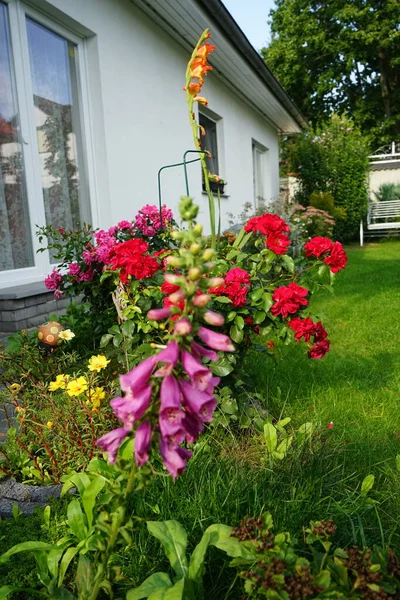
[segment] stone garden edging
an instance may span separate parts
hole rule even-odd
[[[19,510],[26,515],[31,515],[36,508],[44,507],[48,502],[48,498],[59,498],[63,484],[59,484],[48,486],[41,486],[22,484],[16,481],[15,478],[8,478],[0,483],[0,518],[12,517],[12,511],[13,505],[17,505]]]

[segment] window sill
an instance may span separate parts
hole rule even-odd
[[[229,198],[230,196],[229,194],[223,193],[225,194],[220,194],[220,198]],[[208,196],[207,192],[203,191],[202,190],[202,195],[204,196]],[[215,197],[218,197],[216,196],[218,195],[214,194]]]

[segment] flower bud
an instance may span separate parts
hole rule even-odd
[[[193,227],[193,231],[194,233],[197,237],[202,235],[203,230],[203,226],[199,223],[198,223]]]
[[[204,319],[209,325],[216,326],[222,326],[225,322],[225,321],[224,317],[220,314],[213,311],[207,310],[204,315]]]
[[[185,299],[185,293],[181,290],[179,291],[174,292],[168,296],[169,300],[174,304],[176,304],[180,302]]]
[[[147,312],[147,318],[150,320],[156,320],[154,321],[162,320],[170,316],[171,312],[170,308],[162,308],[158,309],[153,309]]]
[[[177,230],[173,230],[170,235],[171,235],[171,238],[177,240],[181,238],[182,236],[181,232]]]
[[[193,297],[193,298],[192,302],[194,306],[199,307],[205,307],[212,299],[210,295],[206,294],[200,294],[198,295]]]
[[[201,276],[201,272],[199,268],[195,267],[194,267],[190,269],[189,268],[188,277],[190,281],[194,281],[198,280]]]
[[[224,278],[220,277],[216,277],[208,280],[208,286],[211,287],[218,287],[224,285],[225,281]]]
[[[179,267],[183,264],[182,263],[181,259],[176,256],[170,255],[168,256],[167,256],[165,260],[166,260],[167,264],[173,267]]]
[[[174,333],[182,336],[187,335],[191,333],[192,327],[190,322],[187,318],[183,318],[178,320],[175,324],[174,329]]]
[[[193,255],[197,255],[200,251],[201,249],[201,245],[197,243],[192,243],[190,247],[190,251]]]
[[[164,276],[164,281],[171,284],[178,285],[181,283],[182,283],[183,279],[181,276],[178,276],[171,273],[165,273]]]
[[[215,266],[215,263],[213,262],[208,262],[204,264],[205,269],[209,272],[213,270]]]
[[[209,261],[213,257],[215,253],[213,249],[211,248],[207,248],[204,252],[202,256],[202,257],[205,261]]]

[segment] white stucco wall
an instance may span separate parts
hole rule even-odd
[[[182,90],[188,54],[161,29],[128,0],[36,0],[48,13],[52,6],[62,12],[56,16],[60,21],[76,30],[82,26],[94,34],[86,39],[89,89],[89,107],[91,118],[94,176],[92,180],[92,219],[95,226],[107,227],[122,219],[131,219],[144,203],[157,204],[157,171],[163,165],[180,161],[185,150],[192,147],[191,132],[188,121],[185,95]],[[205,79],[204,94],[209,100],[209,108],[221,117],[219,125],[220,174],[229,182],[225,190],[230,197],[222,199],[223,224],[227,225],[226,212],[239,213],[245,201],[253,201],[252,139],[268,149],[265,162],[268,199],[279,194],[278,142],[277,134],[264,118],[226,88],[214,74],[210,72]],[[162,176],[163,201],[175,211],[180,195],[185,192],[183,170],[165,171]],[[201,178],[198,164],[189,167],[191,193],[205,211],[204,225],[207,218],[207,198],[201,193]]]

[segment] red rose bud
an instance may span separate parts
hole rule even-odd
[[[200,294],[196,296],[195,296],[192,301],[193,305],[197,307],[205,307],[212,299],[210,295],[206,294]]]
[[[190,322],[187,318],[183,318],[178,320],[175,324],[174,329],[174,333],[182,336],[187,335],[191,333],[192,327]]]
[[[216,277],[208,280],[208,286],[214,288],[224,285],[225,281],[224,278],[220,277]]]
[[[216,326],[220,326],[224,325],[225,321],[224,317],[220,314],[213,311],[207,310],[204,315],[204,319],[209,325]]]

